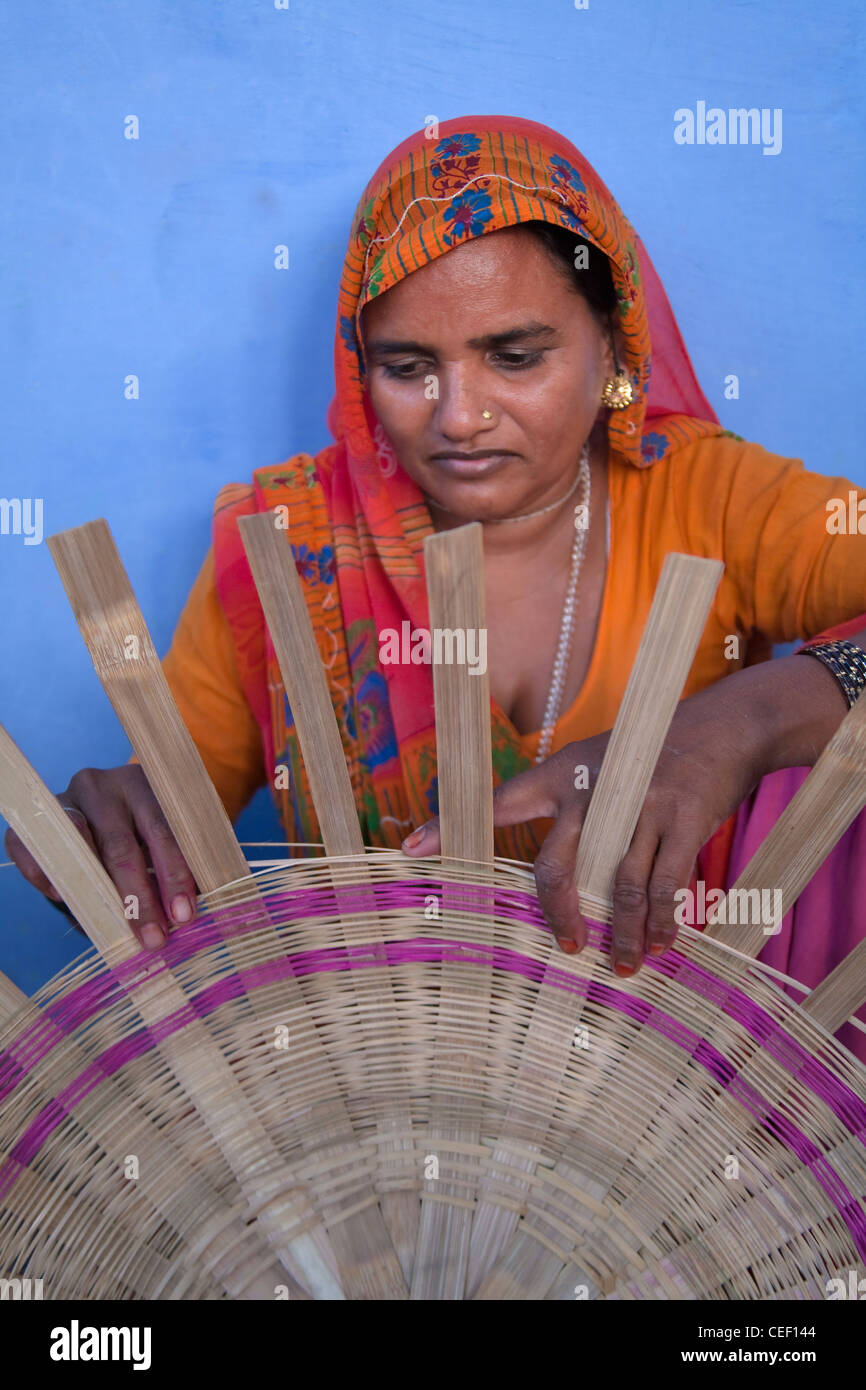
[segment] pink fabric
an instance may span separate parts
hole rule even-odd
[[[866,813],[861,812],[807,885],[790,912],[785,915],[779,934],[770,936],[758,959],[813,988],[866,936]],[[732,886],[807,776],[809,768],[787,768],[765,776],[753,794],[738,809],[728,873],[728,886]],[[846,1024],[838,1033],[839,1040],[866,1063],[866,1035]],[[856,1015],[866,1023],[866,1005]],[[804,998],[800,992],[790,991],[798,999]]]

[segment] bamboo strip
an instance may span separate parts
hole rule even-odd
[[[442,858],[490,864],[493,859],[492,759],[489,680],[486,669],[481,673],[464,663],[450,661],[452,647],[449,643],[448,659],[433,662],[433,676],[437,750],[437,777]],[[424,551],[432,641],[438,629],[442,634],[443,657],[446,652],[444,633],[463,633],[467,658],[471,633],[475,634],[476,658],[486,646],[482,530],[479,522],[427,536]]]
[[[835,1033],[860,1006],[866,996],[866,939],[859,942],[842,962],[813,989],[801,1006],[804,1012],[830,1032]]]
[[[647,789],[706,620],[723,567],[720,562],[671,553],[666,558],[633,667],[592,796],[581,835],[576,873],[583,909],[600,897],[609,903],[617,867],[629,845]],[[500,1275],[485,1282],[486,1276],[516,1228],[516,1220],[505,1211],[486,1211],[475,1219],[475,1253],[470,1286],[480,1300],[500,1296]],[[543,1038],[550,1055],[551,1085],[561,1081],[568,1063],[574,1054],[576,1031],[574,1025],[557,1036]],[[535,1253],[533,1266],[541,1283],[558,1272],[553,1252],[546,1258]],[[540,986],[538,1019],[542,1016],[546,983]],[[546,1125],[540,1124],[535,1135],[540,1146],[544,1142]],[[517,1193],[528,1191],[527,1181],[514,1180]],[[533,1171],[533,1164],[526,1160],[518,1166],[529,1176]],[[530,1026],[530,1038],[541,1025],[535,1017]],[[505,1257],[520,1260],[519,1246]]]
[[[307,1132],[316,1137],[322,1100],[336,1083],[357,1125],[354,1165],[381,1172],[376,1126],[395,1076],[409,1076],[413,1154],[404,1162],[401,1181],[415,1191],[434,1113],[453,1115],[465,1085],[456,1050],[479,1059],[470,1115],[485,1114],[492,1127],[448,1141],[446,1179],[456,1190],[431,1192],[428,1202],[469,1211],[479,1198],[517,1213],[523,1247],[511,1244],[487,1284],[507,1297],[576,1296],[583,1283],[592,1298],[824,1296],[826,1275],[857,1265],[855,1204],[866,1188],[866,1165],[855,1109],[866,1102],[866,1070],[780,991],[774,976],[686,927],[673,962],[652,963],[636,978],[612,986],[605,950],[549,963],[549,943],[536,914],[524,920],[532,873],[497,860],[495,932],[482,934],[472,913],[453,913],[443,946],[468,979],[465,989],[450,993],[451,1059],[437,1047],[439,967],[413,932],[426,885],[443,881],[459,888],[484,882],[481,870],[434,858],[408,862],[394,850],[365,855],[366,882],[401,889],[376,895],[379,911],[347,914],[343,950],[322,949],[322,929],[334,918],[335,885],[354,884],[354,858],[298,862],[258,877],[278,933],[277,943],[254,931],[237,937],[241,980],[273,963],[272,995],[282,991],[286,962],[310,973],[309,1002],[328,1045],[329,1071],[294,1051],[281,1085],[257,1112],[297,1180],[309,1184],[320,1209],[341,1177],[339,1156],[305,1144],[291,1117],[304,1109]],[[47,1274],[73,1247],[95,1252],[108,1215],[88,1199],[77,1214],[63,1196],[81,1180],[111,1196],[112,1188],[60,1126],[13,1188],[13,1205],[0,1214],[0,1246],[16,1228],[33,1232],[26,1248]],[[104,1298],[127,1286],[143,1296],[176,1296],[181,1285],[165,1283],[158,1256],[171,1247],[145,1222],[141,1258],[124,1262],[118,1239],[107,1236],[108,1289],[98,1270],[77,1260],[81,1290]],[[130,1080],[171,1136],[202,1134],[202,1163],[216,1150],[153,1047],[128,1064]],[[115,990],[106,1009],[82,1014],[80,1035],[95,1058],[135,1028],[129,994]],[[248,1054],[244,993],[219,1006],[219,1031],[245,1091],[268,1058]],[[374,934],[387,943],[402,1029],[382,1052],[377,977],[363,951]],[[227,961],[218,941],[183,959],[183,982],[195,1008],[225,979]],[[85,961],[69,978],[45,986],[43,1006],[65,1017],[64,999],[101,989],[105,969]],[[551,1075],[551,1041],[563,1035],[582,995],[591,1051],[575,1051],[561,1080]],[[0,1149],[9,1150],[33,1118],[32,1097],[22,1083],[0,1115]],[[33,1079],[50,1094],[62,1094],[69,1074],[59,1047],[41,1061]],[[465,1007],[494,950],[488,1011]],[[536,1161],[520,1193],[498,1152]],[[59,1197],[47,1212],[29,1174],[56,1180]],[[674,1075],[685,1057],[690,1065],[667,1105],[658,1105],[665,1075]],[[768,1044],[745,1075],[740,1063],[761,1015],[756,1031]],[[722,1159],[736,1154],[742,1167],[738,1180],[724,1181]],[[751,999],[752,1009],[725,1008],[729,986]],[[749,1078],[761,1103],[756,1127],[744,1085]],[[537,1156],[525,1138],[546,1123],[544,1146]],[[761,1124],[763,1113],[788,1117],[794,1136],[774,1120]],[[728,1115],[717,1108],[721,1091],[733,1101]],[[363,1182],[350,1195],[363,1201]]]
[[[128,578],[106,522],[99,520],[50,536],[47,543],[98,676],[127,735],[201,892],[209,893],[238,878],[250,878],[250,872],[223,805],[212,784],[197,749],[180,716]]]
[[[684,685],[724,567],[722,562],[669,552],[665,560],[637,654],[590,801],[580,837],[575,878],[580,892],[611,899],[616,871],[628,848],[660,753]]]
[[[229,900],[223,889],[241,879],[255,902],[255,885],[229,820],[175,704],[121,560],[105,521],[97,521],[50,538],[48,544],[101,681],[122,723],[172,831],[201,891],[214,895],[216,905]],[[320,1229],[315,1238],[329,1259],[333,1246],[344,1286],[351,1297],[386,1298],[405,1283],[379,1209],[370,1209],[335,1225],[329,1241]],[[351,1135],[351,1124],[338,1096],[333,1107],[334,1143],[339,1145]],[[299,1011],[294,1032],[311,1047],[315,1046],[315,1023]],[[261,930],[273,934],[264,911]],[[259,1000],[252,998],[252,1010],[261,1017]],[[299,985],[293,992],[299,1002],[303,992]],[[225,943],[230,956],[235,950],[230,940]]]
[[[135,956],[140,950],[127,925],[115,885],[71,820],[8,735],[0,725],[0,809],[76,917],[107,964],[116,965]],[[160,1047],[223,1152],[252,1208],[280,1190],[279,1166],[266,1135],[228,1066],[200,1021],[194,1021],[178,1036],[166,1037]],[[260,1215],[262,1229],[291,1276],[323,1298],[342,1296],[330,1266],[327,1242],[305,1235],[286,1241],[283,1220],[298,1221],[298,1199],[292,1194]],[[132,984],[135,1004],[146,1026],[152,1026],[174,1010],[189,1008],[186,997],[170,972],[150,973],[146,964]]]
[[[293,1297],[303,1299],[307,1297],[301,1286],[275,1264],[261,1277],[251,1283],[248,1268],[251,1256],[239,1261],[237,1247],[255,1240],[257,1251],[251,1257],[261,1262],[262,1252],[269,1247],[259,1245],[255,1226],[247,1226],[207,1185],[191,1165],[191,1159],[182,1153],[154,1126],[137,1101],[118,1077],[116,1086],[107,1079],[104,1085],[117,1092],[117,1104],[123,1109],[123,1130],[135,1125],[142,1173],[152,1174],[161,1163],[174,1177],[174,1188],[167,1194],[157,1181],[142,1184],[141,1189],[159,1213],[185,1239],[178,1212],[192,1207],[202,1212],[223,1208],[222,1225],[232,1229],[222,1229],[202,1242],[199,1258],[205,1268],[212,1267],[214,1277],[232,1298],[272,1298],[275,1285],[289,1280]],[[107,1155],[119,1172],[122,1168],[127,1146],[121,1134],[109,1132],[102,1123],[86,1125],[77,1111],[69,1116],[69,1122],[80,1124],[84,1135]],[[37,1007],[4,975],[0,972],[0,1030],[19,1011],[28,1006],[35,1011]],[[89,1060],[70,1038],[64,1044],[74,1065],[82,1072]]]
[[[715,919],[706,928],[705,935],[755,957],[768,942],[762,923],[738,923],[744,893],[780,889],[783,915],[789,912],[813,875],[866,804],[866,700],[861,696],[848,712],[813,767],[715,913]]]
[[[27,997],[6,975],[0,972],[0,1027],[28,1002]],[[0,747],[2,747],[2,737],[5,732],[0,725]]]
[[[433,675],[437,754],[437,778],[442,861],[472,862],[475,870],[493,863],[492,761],[489,678],[468,665],[434,660]],[[445,633],[462,633],[467,658],[471,633],[474,637],[476,659],[486,641],[482,532],[481,524],[473,523],[426,537],[424,549],[431,641],[441,632],[445,655]],[[411,1299],[462,1299],[465,1291],[473,1217],[472,1205],[463,1203],[465,1183],[431,1178],[422,1196],[420,1224]],[[442,966],[435,1039],[436,1056],[446,1065],[456,1065],[462,1091],[477,1092],[480,1086],[479,1062],[468,1050],[454,1055],[454,1031],[449,1018],[452,999],[461,1000],[466,981],[458,966]],[[479,1141],[482,1120],[470,1101],[448,1107],[432,1107],[429,1136],[431,1154],[444,1164],[449,1140]],[[486,1015],[489,1005],[490,973],[484,971],[476,981],[472,1002]],[[443,926],[449,923],[455,899],[443,892]]]
[[[239,519],[239,530],[274,647],[298,736],[326,853],[331,857],[364,854],[364,843],[348,769],[320,655],[287,533],[278,529],[276,512],[268,512]]]
[[[364,843],[348,769],[321,658],[287,534],[277,526],[277,513],[270,512],[240,519],[239,528],[289,700],[327,856],[364,855]],[[378,1201],[408,1286],[411,1280],[420,1213],[419,1203],[414,1193],[382,1192]],[[408,1095],[396,1093],[389,1113],[379,1121],[379,1135],[410,1130]],[[397,1028],[397,1015],[390,974],[383,956],[379,996],[383,1030]],[[388,1150],[396,1154],[407,1148],[406,1141],[390,1140]],[[376,911],[373,894],[366,895],[368,910]],[[358,865],[358,878],[363,882],[366,876],[364,863]],[[373,933],[373,940],[381,945],[381,933]]]

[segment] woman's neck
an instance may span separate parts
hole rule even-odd
[[[561,482],[551,495],[538,498],[529,509],[530,513],[546,507],[558,497],[562,499],[561,506],[538,516],[527,515],[524,519],[514,519],[505,524],[500,521],[481,522],[485,558],[489,560],[535,559],[549,549],[553,540],[567,532],[573,537],[575,520],[575,509],[583,500],[583,489],[580,485],[566,498],[574,479],[570,477]],[[589,441],[589,461],[591,485],[590,523],[594,528],[600,503],[603,510],[607,495],[607,443],[593,432]],[[445,531],[467,523],[462,519],[431,506],[430,513],[435,532]]]

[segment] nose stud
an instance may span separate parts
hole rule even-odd
[[[482,416],[485,420],[490,420],[492,417],[492,412],[486,409],[481,412]]]

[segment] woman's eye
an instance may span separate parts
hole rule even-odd
[[[511,370],[518,370],[537,365],[542,359],[544,354],[540,351],[523,353],[519,352],[502,352],[495,355],[500,364]]]
[[[414,376],[419,374],[419,370],[423,367],[423,364],[418,362],[406,362],[404,363],[391,363],[383,364],[385,373],[390,377],[403,380],[410,379]]]

